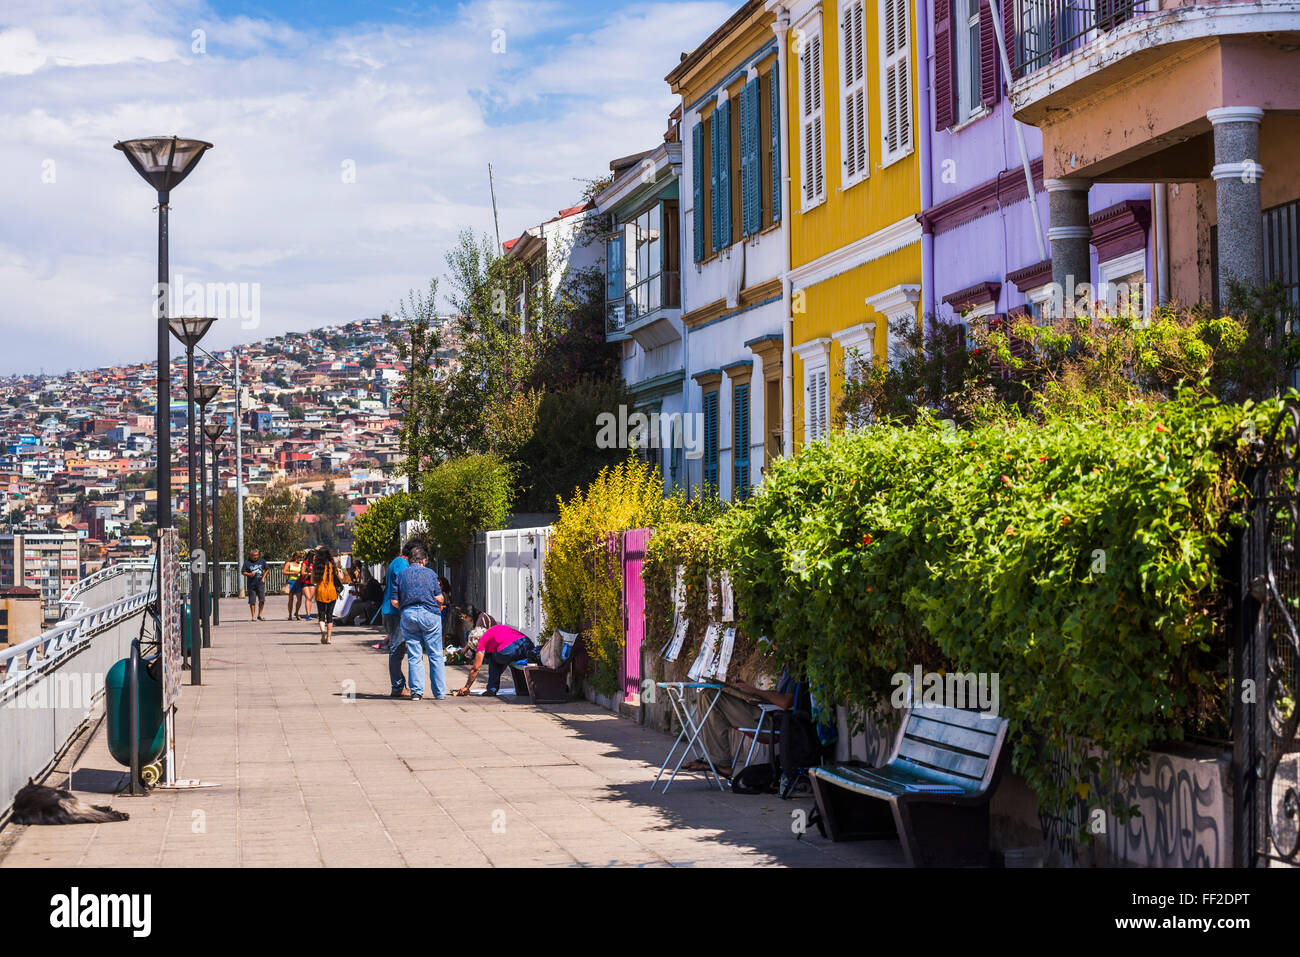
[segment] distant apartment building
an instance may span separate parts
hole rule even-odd
[[[40,634],[43,629],[42,602],[40,592],[29,586],[0,586],[0,648],[19,644]]]
[[[64,591],[80,578],[80,556],[79,535],[74,531],[61,532],[25,532],[0,535],[0,586],[25,586],[37,591],[44,602],[46,620],[58,617],[58,600]]]

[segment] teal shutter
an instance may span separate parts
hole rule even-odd
[[[703,483],[705,487],[705,496],[716,496],[718,487],[719,469],[719,445],[718,422],[719,393],[713,392],[704,396],[704,439],[705,443],[703,467]]]
[[[606,299],[610,302],[621,302],[624,296],[624,235],[621,229],[607,240],[607,292]]]
[[[703,197],[704,193],[703,174],[703,123],[696,123],[692,132],[692,162],[693,206],[692,223],[694,247],[694,259],[697,263],[705,258],[704,242],[705,232],[703,228]]]
[[[771,184],[771,197],[772,217],[774,222],[779,221],[781,217],[781,198],[782,172],[780,129],[780,104],[781,100],[778,64],[774,62],[769,77],[770,91],[770,144],[771,154],[770,167],[772,171]]]
[[[715,129],[718,145],[717,155],[718,228],[715,234],[715,249],[720,250],[727,248],[732,244],[733,230],[732,222],[730,169],[732,148],[730,115],[732,103],[728,99],[715,113]]]
[[[718,186],[719,160],[719,131],[721,112],[716,109],[712,115],[710,126],[710,155],[711,159],[710,170],[710,200],[712,248],[714,252],[719,251],[719,212],[720,194]]]
[[[746,383],[735,386],[733,392],[733,500],[743,500],[749,498],[750,484],[750,385]]]
[[[742,185],[744,234],[748,236],[759,232],[762,227],[762,163],[760,137],[760,81],[757,77],[743,88],[741,96],[742,112],[742,160],[743,180]]]

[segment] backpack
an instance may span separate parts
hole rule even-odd
[[[332,564],[327,563],[323,571],[321,581],[317,589],[316,597],[318,602],[328,603],[336,600],[338,596],[333,574]]]
[[[737,794],[751,795],[776,793],[778,789],[778,777],[771,763],[749,765],[736,774],[733,778],[731,784],[732,791]]]

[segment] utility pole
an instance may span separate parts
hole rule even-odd
[[[489,162],[488,167],[491,197],[492,201],[497,248],[497,256],[502,254],[502,248],[500,235],[499,222],[493,172],[491,163]]]
[[[235,440],[236,517],[236,549],[235,566],[237,573],[243,560],[244,552],[244,489],[242,459],[242,421],[239,346],[233,347],[234,362],[235,414],[234,422]],[[245,579],[243,575],[235,574],[239,584],[238,593],[240,598],[245,597]]]

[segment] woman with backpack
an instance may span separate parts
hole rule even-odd
[[[312,580],[315,586],[315,599],[318,611],[318,623],[320,627],[322,644],[332,644],[333,618],[334,607],[339,595],[341,576],[337,563],[329,549],[322,546],[315,553],[312,569]]]

